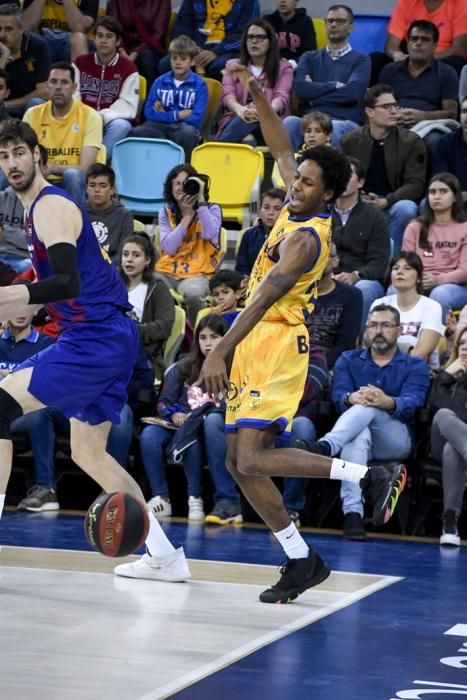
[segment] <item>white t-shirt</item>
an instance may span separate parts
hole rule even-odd
[[[133,310],[137,317],[139,322],[141,322],[143,313],[144,304],[148,288],[148,284],[142,282],[136,287],[128,292],[129,303],[133,305]]]
[[[388,295],[374,301],[370,310],[374,307],[380,304],[386,304],[392,306],[398,310],[400,314],[400,319],[402,328],[402,332],[398,339],[399,343],[415,347],[422,331],[425,330],[431,330],[439,333],[443,336],[445,328],[442,322],[442,307],[437,301],[421,295],[419,300],[413,308],[409,310],[403,311],[398,307],[396,295]],[[439,354],[436,348],[428,359],[428,365],[433,368],[439,368]]]

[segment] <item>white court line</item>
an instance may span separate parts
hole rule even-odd
[[[307,614],[291,623],[286,624],[239,647],[194,671],[190,672],[173,682],[167,684],[143,696],[138,700],[162,700],[208,676],[275,641],[312,623],[354,603],[386,587],[402,580],[404,577],[384,576],[380,580],[342,598],[338,602],[322,607],[317,611]],[[241,583],[240,585],[253,585]]]

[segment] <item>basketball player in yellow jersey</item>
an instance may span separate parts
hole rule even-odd
[[[265,98],[260,86],[246,68],[240,66],[234,70],[253,98],[265,141],[277,161],[283,180],[289,188],[285,206],[256,260],[249,285],[246,307],[204,363],[198,382],[204,383],[211,396],[228,395],[226,426],[228,447],[227,465],[247,498],[273,532],[285,551],[288,563],[281,570],[281,578],[276,584],[261,593],[260,600],[267,603],[285,603],[294,599],[305,590],[324,581],[330,575],[330,568],[304,541],[284,507],[281,495],[272,480],[272,476],[325,477],[359,483],[365,496],[373,505],[373,521],[377,525],[387,521],[393,512],[406,480],[405,469],[402,465],[393,472],[381,466],[371,468],[293,448],[273,449],[276,434],[286,432],[295,413],[304,388],[308,359],[308,334],[303,323],[305,310],[312,312],[317,285],[327,261],[331,236],[329,206],[345,189],[350,175],[350,168],[344,155],[329,147],[313,148],[303,154],[297,167],[287,132]],[[227,375],[225,357],[235,349],[230,379]]]

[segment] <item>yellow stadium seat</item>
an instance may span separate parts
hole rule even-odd
[[[208,90],[208,100],[201,130],[201,137],[206,138],[211,134],[213,127],[216,115],[220,107],[222,95],[222,83],[214,79],[205,77],[203,75],[203,80],[206,82]]]
[[[137,219],[133,219],[133,228],[134,232],[139,232],[137,233],[143,232],[144,234],[145,230],[145,226],[144,223]]]
[[[316,38],[317,49],[324,48],[327,43],[327,37],[324,19],[318,18],[312,18],[312,22],[314,27]]]
[[[260,190],[264,169],[264,155],[246,144],[207,142],[193,149],[191,162],[198,172],[207,174],[210,178],[210,200],[217,203],[221,206],[224,220],[234,221],[242,227],[250,226],[257,215],[260,204]]]
[[[284,189],[286,190],[287,188],[284,183],[278,167],[277,161],[275,161],[273,167],[271,174],[271,180],[274,187]]]
[[[169,367],[175,360],[183,340],[185,333],[186,315],[184,310],[181,306],[175,305],[175,319],[169,336],[166,342],[164,350],[164,362],[166,367]]]
[[[96,159],[96,163],[102,164],[106,164],[107,157],[106,150],[106,146],[103,144],[101,144],[98,151]]]

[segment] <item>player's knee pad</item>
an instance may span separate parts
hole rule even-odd
[[[0,439],[11,440],[11,435],[10,426],[13,421],[23,415],[23,410],[20,404],[6,391],[0,387]]]

